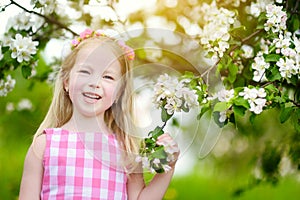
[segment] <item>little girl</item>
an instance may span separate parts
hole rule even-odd
[[[134,51],[123,42],[107,36],[102,31],[93,31],[88,29],[72,42],[72,50],[63,63],[56,80],[53,99],[48,112],[37,132],[25,158],[24,167],[19,196],[20,200],[51,199],[150,199],[162,199],[173,175],[175,163],[179,153],[174,153],[176,160],[168,164],[173,167],[169,172],[162,174],[156,174],[150,183],[145,186],[141,166],[135,162],[135,158],[138,153],[139,141],[134,135],[132,111],[132,99],[130,65],[130,61],[134,59]],[[158,138],[157,143],[165,143],[174,144],[174,140],[166,133]]]

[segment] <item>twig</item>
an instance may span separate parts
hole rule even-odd
[[[298,13],[297,10],[300,0],[297,0],[296,3],[296,4],[293,10],[293,13]]]
[[[2,7],[4,8],[1,8],[0,12],[5,11],[5,9],[11,5],[13,4],[11,3],[8,4],[4,6]]]
[[[79,35],[70,29],[65,25],[54,19],[41,14],[32,10],[29,10],[15,2],[14,0],[10,0],[11,2],[11,4],[13,4],[20,8],[26,12],[37,15],[45,19],[45,21],[51,23],[49,24],[54,24],[61,28],[66,30],[70,32],[74,35]]]
[[[243,44],[249,40],[263,31],[264,31],[264,29],[260,29],[254,32],[248,36],[241,40],[241,44]],[[235,45],[234,48],[233,46],[231,50],[230,48],[229,54],[230,56],[230,53],[240,46],[241,45]]]

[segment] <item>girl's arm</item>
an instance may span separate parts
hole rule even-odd
[[[24,164],[23,174],[21,182],[19,197],[20,200],[40,200],[40,195],[42,183],[43,171],[43,164],[42,166],[43,159],[43,155],[46,143],[46,137],[44,133],[36,138],[30,147],[28,151],[25,159]]]
[[[127,184],[127,188],[129,200],[148,200],[146,199],[154,200],[158,199],[160,200],[163,198],[166,191],[172,178],[176,161],[179,155],[179,152],[178,152],[174,154],[174,155],[176,159],[173,163],[169,163],[172,168],[171,170],[165,173],[160,174],[156,174],[149,184],[146,186],[144,181],[143,174],[141,173],[134,173],[129,176]],[[158,138],[158,143],[165,141],[166,142],[167,140],[170,144],[175,142],[174,141],[168,134],[164,134]],[[142,171],[141,169],[137,171]],[[177,147],[177,142],[176,145]]]

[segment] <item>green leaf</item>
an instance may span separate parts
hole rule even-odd
[[[290,79],[289,78],[290,83],[294,85],[294,86],[298,86],[297,85],[299,81],[298,76],[294,75],[292,75]]]
[[[249,118],[250,123],[253,124],[254,124],[254,121],[257,115],[253,113],[252,112]]]
[[[269,91],[271,93],[277,93],[280,91],[272,84],[270,84],[266,86],[265,89]]]
[[[22,73],[23,77],[27,79],[27,78],[31,76],[31,71],[32,71],[31,67],[27,65],[23,65],[22,68]]]
[[[233,110],[235,115],[237,115],[244,116],[247,109],[245,107],[239,106],[233,106]]]
[[[209,109],[210,111],[210,103],[206,103],[208,104],[203,105],[201,108],[200,114],[197,116],[197,120],[201,120],[200,119]]]
[[[213,111],[215,112],[219,112],[224,111],[228,109],[228,106],[226,102],[219,102],[215,104]]]
[[[276,54],[266,54],[264,55],[265,59],[265,62],[275,62],[280,61],[278,60],[282,57],[280,55]]]
[[[155,139],[157,139],[157,137],[158,137],[164,133],[163,129],[161,127],[157,126],[154,130],[149,133],[149,136],[151,136]]]
[[[170,115],[168,114],[166,109],[164,107],[160,108],[162,109],[161,112],[161,118],[163,122],[165,122],[169,120],[172,116],[174,114]]]
[[[266,75],[267,79],[271,81],[280,80],[281,78],[281,77],[278,67],[274,66],[273,66],[269,68],[270,69],[266,71]]]
[[[230,64],[228,68],[229,70],[228,78],[226,79],[228,79],[230,83],[234,83],[235,79],[236,81],[236,76],[238,71],[238,67],[234,64],[232,64],[234,63]]]
[[[172,121],[172,126],[179,127],[180,125],[177,119],[175,118],[173,118]]]
[[[194,73],[189,71],[185,71],[183,76],[181,77],[190,79],[194,78]]]
[[[300,26],[300,22],[299,15],[293,15],[291,20],[293,23],[293,31],[294,31],[298,30]]]
[[[294,111],[294,107],[283,107],[280,114],[280,122],[283,123],[287,121],[290,117],[293,111]]]
[[[293,113],[292,114],[292,121],[295,129],[299,134],[300,132],[300,108],[297,107]]]
[[[251,108],[250,107],[248,100],[247,100],[242,97],[239,97],[233,100],[233,104],[237,106],[241,106],[247,109]]]
[[[161,148],[157,148],[157,150],[152,153],[153,158],[164,159],[168,156],[167,155],[165,151],[164,150],[163,146],[159,147]]]

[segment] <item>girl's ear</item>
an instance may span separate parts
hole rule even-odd
[[[69,87],[68,80],[64,80],[63,83],[64,90],[68,93],[69,91]]]

